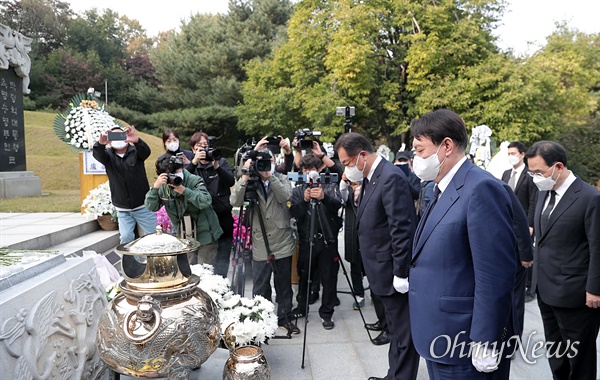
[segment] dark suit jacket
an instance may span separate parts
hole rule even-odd
[[[596,295],[600,295],[600,192],[578,178],[571,185],[560,200],[551,214],[545,231],[540,231],[540,218],[545,200],[548,192],[540,192],[535,213],[535,233],[536,243],[532,286],[534,290],[537,288],[541,297],[546,304],[557,307],[577,308],[585,305],[586,291]]]
[[[528,174],[528,168],[526,165],[519,178],[514,191],[521,205],[527,216],[529,227],[533,227],[534,223],[535,207],[539,190],[533,182],[533,178]],[[510,169],[504,172],[502,176],[502,181],[508,184],[512,170]]]
[[[409,304],[411,329],[414,344],[419,354],[426,359],[445,364],[460,365],[471,365],[471,358],[467,354],[460,358],[460,348],[454,350],[448,349],[448,341],[442,337],[447,336],[458,344],[464,342],[467,352],[469,342],[502,342],[519,328],[515,323],[516,310],[513,293],[516,269],[515,238],[513,227],[513,209],[509,195],[496,178],[465,160],[433,208],[423,216],[418,226],[413,249],[413,264],[410,274]]]
[[[516,239],[517,265],[517,270],[522,267],[521,261],[528,262],[533,260],[533,249],[531,237],[529,231],[529,227],[527,217],[514,191],[506,183],[502,183],[504,187],[511,199],[513,210],[513,227]]]
[[[383,158],[376,169],[362,196],[357,213],[357,227],[363,265],[371,288],[376,295],[387,296],[396,293],[393,284],[393,276],[407,277],[411,254],[412,243],[416,225],[415,207],[410,193],[409,184],[402,170]]]

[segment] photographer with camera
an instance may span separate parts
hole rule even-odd
[[[302,170],[308,177],[306,183],[298,186],[292,191],[291,210],[292,215],[296,218],[298,225],[299,240],[298,273],[300,280],[298,299],[298,307],[293,311],[294,317],[305,317],[308,310],[307,304],[308,300],[309,278],[318,271],[323,288],[323,295],[319,313],[324,328],[328,330],[333,329],[335,324],[332,319],[337,298],[337,276],[339,268],[339,259],[337,236],[343,220],[337,214],[342,205],[342,201],[337,182],[327,180],[328,176],[324,174],[325,183],[321,183],[321,177],[316,170],[324,165],[322,160],[312,154],[308,154],[301,158],[300,165]],[[311,222],[312,212],[317,213]],[[313,237],[310,231],[314,231]]]
[[[100,134],[99,140],[93,146],[93,157],[105,166],[111,192],[111,200],[117,210],[120,238],[120,243],[124,244],[134,240],[136,224],[139,224],[145,233],[154,233],[157,224],[156,215],[144,207],[144,197],[149,188],[144,162],[151,154],[150,147],[138,136],[134,126],[129,126],[123,130],[119,127],[115,127]]]
[[[276,165],[275,171],[279,173],[286,174],[290,171],[292,171],[294,158],[289,142],[289,140],[284,139],[279,135],[277,136],[266,136],[257,143],[254,149],[258,151],[265,149],[277,154],[282,150],[284,151],[284,165]]]
[[[223,233],[219,239],[218,244],[216,260],[214,267],[214,273],[226,277],[228,272],[229,267],[230,255],[233,243],[233,230],[234,220],[231,212],[232,208],[230,201],[231,189],[235,182],[232,170],[227,160],[222,157],[220,150],[213,147],[211,143],[214,137],[209,137],[205,132],[196,132],[191,137],[189,143],[194,153],[194,156],[190,163],[186,165],[186,170],[193,174],[201,176],[212,198],[212,205],[213,209],[217,215]]]
[[[292,233],[291,218],[287,203],[291,195],[291,186],[287,176],[275,172],[274,158],[268,150],[249,150],[246,155],[241,177],[236,181],[230,198],[232,206],[242,206],[246,200],[251,204],[244,217],[252,221],[250,227],[252,250],[253,296],[260,295],[272,301],[271,277],[273,273],[276,292],[277,312],[279,326],[284,326],[289,332],[297,334],[301,331],[289,320],[292,304],[293,293],[291,284],[292,256],[295,252],[296,246]]]
[[[218,222],[218,218],[212,207],[212,199],[201,177],[192,174],[183,168],[183,158],[179,155],[174,156],[169,153],[165,153],[156,160],[156,170],[158,177],[153,186],[146,194],[145,205],[150,211],[158,211],[163,204],[173,225],[173,230],[178,231],[182,224],[184,215],[190,214],[195,232],[195,238],[201,245],[198,251],[193,253],[188,253],[188,260],[190,265],[207,263],[214,265],[217,252],[217,241],[223,232]]]
[[[294,166],[299,169],[301,166],[302,153],[303,149],[307,154],[312,154],[321,160],[323,164],[316,169],[320,173],[327,167],[331,173],[337,173],[340,177],[343,173],[343,168],[339,165],[324,152],[318,141],[308,139],[307,136],[320,136],[322,132],[315,131],[311,131],[307,129],[303,129],[295,132],[295,136],[292,144],[296,150],[296,154],[294,158]]]

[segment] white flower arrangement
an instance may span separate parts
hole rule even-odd
[[[99,140],[100,134],[106,130],[121,126],[117,121],[104,110],[104,105],[100,106],[99,101],[87,99],[85,94],[77,94],[72,98],[66,111],[57,115],[54,121],[54,129],[55,133],[59,139],[65,142],[73,148],[80,151],[90,150],[95,142]]]
[[[95,219],[103,215],[111,215],[112,221],[117,221],[117,211],[112,203],[111,194],[109,186],[109,181],[101,184],[96,188],[91,190],[86,198],[82,201],[82,207],[85,207],[85,215],[89,218],[93,218]]]
[[[252,300],[232,292],[229,288],[229,280],[214,274],[211,265],[204,264],[191,266],[192,273],[200,277],[199,287],[209,294],[219,309],[219,316],[222,333],[225,333],[225,329],[232,324],[234,324],[232,332],[236,339],[236,346],[265,343],[270,338],[275,335],[278,327],[273,303],[260,296],[255,296]]]

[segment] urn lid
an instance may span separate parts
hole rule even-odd
[[[156,226],[156,233],[143,236],[129,243],[119,245],[116,249],[118,252],[126,255],[141,256],[158,255],[156,256],[173,255],[197,251],[200,245],[197,241],[182,239],[167,233],[163,233],[161,226]]]

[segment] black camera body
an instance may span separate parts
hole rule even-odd
[[[180,186],[184,180],[175,174],[173,173],[177,170],[183,168],[183,153],[179,153],[176,155],[170,157],[169,162],[169,172],[167,175],[167,183],[176,186]]]
[[[249,169],[249,173],[251,177],[255,176],[257,177],[259,172],[266,172],[271,170],[271,156],[270,152],[266,151],[262,151],[250,150],[244,156],[243,160],[251,159],[252,163]]]
[[[305,129],[300,129],[295,132],[295,136],[298,141],[298,145],[301,150],[311,150],[313,146],[313,141],[314,141],[311,137],[321,136],[321,131],[312,131],[306,127]]]
[[[167,184],[170,184],[174,186],[178,186],[182,185],[183,181],[183,179],[175,174],[168,173],[167,176]]]
[[[213,144],[216,138],[215,136],[209,136],[208,139],[208,146],[202,150],[206,151],[205,161],[213,161],[218,160],[222,158],[222,153],[220,149],[214,147]]]

